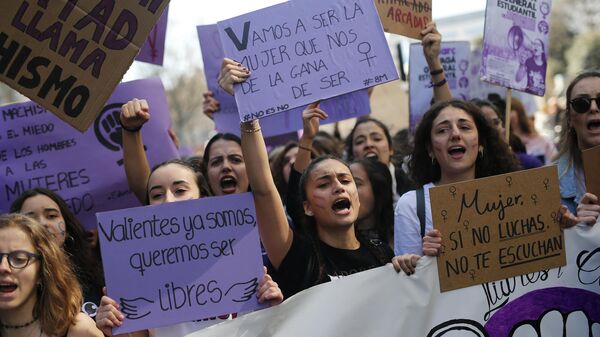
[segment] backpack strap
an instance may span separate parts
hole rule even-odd
[[[416,190],[417,208],[417,215],[420,223],[420,227],[421,237],[422,239],[425,235],[425,227],[426,223],[425,216],[425,202],[424,189],[425,188],[421,187]]]

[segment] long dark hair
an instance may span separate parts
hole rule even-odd
[[[392,138],[388,129],[387,126],[377,119],[369,117],[361,118],[357,120],[353,128],[350,133],[347,137],[345,141],[345,147],[346,157],[348,161],[352,161],[356,160],[353,153],[353,140],[354,134],[358,126],[368,122],[372,122],[378,126],[382,129],[387,140],[388,144],[390,150],[393,150],[392,142]]]
[[[394,215],[393,196],[392,185],[392,177],[390,171],[386,165],[374,158],[365,158],[354,162],[362,166],[366,172],[372,188],[374,199],[374,207],[372,211],[375,215],[375,226],[380,238],[384,242],[388,244],[393,237]]]
[[[80,222],[69,208],[64,199],[54,192],[48,189],[38,187],[25,191],[11,204],[10,213],[19,213],[25,201],[30,198],[39,195],[47,196],[57,204],[60,212],[65,221],[66,237],[63,248],[70,260],[79,281],[84,289],[91,294],[96,294],[101,295],[101,291],[104,281],[102,270],[97,257],[94,256],[91,246],[87,240],[84,228]]]
[[[288,142],[283,148],[275,157],[273,161],[270,166],[274,182],[277,189],[284,204],[286,203],[287,185],[285,178],[283,174],[283,169],[286,164],[285,159],[287,153],[292,149],[298,147],[298,142]]]
[[[200,193],[200,197],[206,196],[210,196],[211,193],[206,180],[202,172],[198,170],[198,168],[193,161],[178,159],[171,159],[158,164],[152,168],[149,177],[159,168],[172,164],[176,164],[188,169],[194,173],[195,181],[199,189]],[[148,205],[149,203],[149,195],[147,189],[145,204]],[[148,186],[148,182],[146,185]]]
[[[201,172],[208,181],[208,167],[210,159],[210,151],[214,143],[219,140],[232,141],[236,143],[241,147],[241,139],[237,136],[233,134],[229,133],[217,133],[209,140],[205,148],[203,156],[202,167],[202,172]],[[207,181],[210,192],[213,194],[215,193],[210,188],[210,183]]]
[[[560,135],[559,150],[558,157],[565,155],[567,156],[569,168],[574,165],[577,168],[581,168],[583,164],[581,154],[581,149],[579,148],[576,131],[570,124],[570,114],[572,113],[571,108],[569,103],[572,99],[572,93],[574,86],[582,80],[588,78],[594,78],[592,77],[600,78],[600,71],[595,70],[591,70],[580,73],[572,80],[566,90],[566,96],[567,106],[563,116],[561,124],[562,126]]]
[[[300,229],[310,240],[317,257],[319,266],[319,279],[322,279],[325,275],[325,266],[324,257],[319,245],[320,239],[318,233],[316,221],[315,221],[314,217],[306,216],[303,211],[300,225]],[[299,182],[302,199],[302,203],[307,200],[307,195],[306,190],[308,179],[310,175],[317,165],[326,160],[335,160],[345,165],[348,169],[350,171],[348,164],[343,160],[333,155],[324,155],[313,159],[304,171]],[[388,257],[384,256],[378,248],[361,235],[357,235],[357,240],[373,254],[379,261],[383,265],[389,262]]]
[[[413,180],[418,186],[422,186],[430,182],[437,182],[441,176],[441,170],[436,161],[433,165],[429,152],[431,145],[431,134],[433,122],[442,110],[448,107],[453,107],[464,111],[473,118],[478,132],[479,144],[484,150],[484,155],[477,158],[475,172],[475,178],[479,178],[511,172],[520,169],[517,159],[511,151],[507,143],[502,140],[496,129],[490,126],[478,107],[473,104],[459,100],[451,100],[437,103],[432,106],[424,115],[415,132],[415,145],[411,159],[409,163],[410,170]]]

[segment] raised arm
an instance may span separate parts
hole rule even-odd
[[[291,247],[293,237],[293,233],[288,224],[283,205],[271,174],[266,148],[258,120],[241,123],[241,133],[242,151],[245,161],[247,173],[254,198],[256,210],[259,234],[270,261],[277,270]]]
[[[301,173],[304,171],[311,161],[312,145],[314,138],[319,130],[320,120],[324,120],[329,116],[322,110],[319,107],[320,102],[316,102],[309,105],[302,113],[303,125],[303,133],[299,141],[299,150],[294,165],[295,170]]]
[[[141,133],[140,131],[142,127],[150,118],[149,107],[145,99],[139,100],[135,98],[122,106],[120,118],[122,129],[123,151],[124,166],[127,178],[129,188],[142,203],[146,203],[146,197],[147,183],[150,173],[150,169],[144,148]]]
[[[445,80],[445,76],[442,64],[439,57],[441,46],[441,42],[442,38],[434,22],[430,22],[421,33],[423,37],[422,41],[423,51],[430,70],[434,94],[434,99],[436,102],[449,100],[453,98],[448,84]]]

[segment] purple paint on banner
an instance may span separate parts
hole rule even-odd
[[[33,102],[20,103],[1,107],[0,140],[0,213],[7,212],[11,203],[22,193],[30,188],[41,187],[53,190],[66,200],[71,209],[86,228],[96,228],[95,212],[138,206],[139,202],[129,190],[123,166],[123,156],[121,138],[121,129],[117,122],[121,106],[134,97],[147,99],[153,117],[141,128],[147,156],[151,166],[168,159],[178,158],[177,152],[167,132],[170,121],[169,112],[163,86],[159,79],[149,79],[123,83],[118,86],[91,128],[83,134],[74,129],[54,115]]]
[[[217,25],[206,25],[197,27],[200,44],[207,47],[201,49],[208,89],[213,92],[220,105],[220,111],[212,115],[218,132],[229,132],[239,136],[240,132],[239,127],[240,119],[235,98],[223,90],[218,84],[217,79],[224,55],[218,33]],[[321,108],[327,112],[329,117],[320,123],[326,124],[360,116],[370,113],[370,104],[367,90],[365,89],[324,100],[321,104]],[[261,125],[263,136],[272,137],[295,132],[302,128],[302,113],[304,106],[281,114],[272,115],[261,119]]]
[[[485,329],[489,334],[490,337],[510,337],[516,328],[523,325],[529,325],[538,331],[542,320],[549,312],[556,311],[562,315],[563,320],[562,324],[551,325],[554,326],[566,326],[566,319],[568,315],[574,312],[581,312],[585,314],[589,320],[590,326],[580,326],[581,330],[574,335],[583,336],[593,335],[590,332],[592,323],[600,324],[600,295],[593,292],[582,289],[569,288],[563,287],[556,287],[537,290],[528,293],[512,301],[496,312],[486,324]],[[568,329],[566,335],[570,335]]]
[[[101,213],[97,214],[99,234],[108,293],[110,297],[120,302],[121,310],[125,316],[124,324],[112,332],[122,333],[234,313],[240,313],[265,307],[258,303],[255,292],[263,274],[262,261],[253,198],[251,192],[226,196],[214,197]]]
[[[397,79],[398,75],[385,38],[373,0],[334,0],[320,1],[296,0],[280,4],[217,23],[225,55],[242,63],[251,71],[251,76],[244,82],[234,87],[241,121],[264,117],[297,107],[305,106],[317,100],[333,97]]]
[[[487,0],[486,17],[484,35],[483,57],[481,71],[482,79],[495,84],[540,96],[544,96],[547,62],[548,40],[548,32],[550,21],[551,0],[532,1],[528,0],[515,2]]]
[[[410,118],[409,120],[411,129],[415,129],[425,112],[429,109],[433,95],[433,89],[431,85],[431,79],[430,70],[423,54],[423,49],[421,43],[414,43],[410,45],[409,68],[409,80]],[[470,55],[470,42],[462,41],[456,42],[442,42],[440,53],[440,57],[448,84],[454,96],[464,100],[468,100],[472,98],[471,93],[472,84],[469,79]]]
[[[158,21],[150,32],[148,37],[135,59],[135,60],[154,64],[162,66],[164,57],[167,24],[168,20],[168,12],[169,8],[168,4]]]

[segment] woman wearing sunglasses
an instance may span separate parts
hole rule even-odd
[[[600,207],[597,196],[586,192],[582,155],[582,151],[600,145],[600,71],[588,71],[580,74],[569,84],[566,94],[567,102],[567,109],[563,118],[559,156],[557,161],[559,172],[561,200],[563,205],[563,214],[567,214],[571,224],[582,222],[591,225],[595,224],[600,212]]]
[[[82,292],[76,277],[64,252],[53,240],[47,230],[33,219],[19,214],[0,215],[0,336],[7,337],[19,336],[46,337],[103,336],[90,317],[80,311],[82,300]]]

